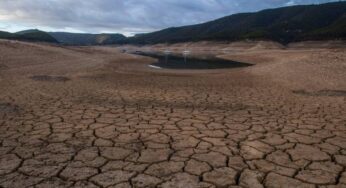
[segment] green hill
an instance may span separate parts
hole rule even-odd
[[[46,32],[38,30],[27,30],[19,32],[15,33],[12,33],[0,31],[0,39],[18,40],[22,41],[41,42],[58,43],[58,42],[56,39]]]
[[[56,38],[60,43],[68,45],[100,45],[115,44],[119,44],[123,42],[126,38],[124,35],[118,34],[86,34],[76,33],[56,32],[50,32],[49,34]]]
[[[208,40],[220,40],[233,41],[250,39],[259,40],[273,40],[282,43],[287,43],[296,41],[313,40],[346,39],[346,1],[316,5],[307,5],[293,6],[274,9],[269,9],[253,13],[246,13],[236,14],[212,21],[201,24],[188,26],[170,28],[155,32],[146,34],[142,34],[134,37],[128,38],[127,42],[135,44],[173,43],[180,42]]]
[[[8,32],[0,31],[0,38],[3,39],[14,37],[14,34]]]

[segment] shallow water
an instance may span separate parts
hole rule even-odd
[[[235,68],[251,66],[251,64],[233,61],[222,59],[215,57],[211,56],[197,57],[186,57],[174,55],[165,55],[152,53],[136,52],[136,54],[146,56],[152,57],[157,59],[157,62],[154,63],[149,66],[152,67],[156,68],[177,69],[224,69]]]

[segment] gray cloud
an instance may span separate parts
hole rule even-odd
[[[8,24],[13,28],[20,25],[22,26],[36,28],[48,28],[52,30],[74,30],[86,32],[115,32],[130,33],[147,32],[173,26],[177,26],[200,23],[235,13],[242,12],[256,11],[267,8],[299,4],[308,4],[330,2],[334,0],[0,0],[0,26]]]

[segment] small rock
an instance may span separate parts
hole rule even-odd
[[[302,170],[304,171],[300,171],[296,177],[296,178],[301,180],[307,182],[315,184],[332,184],[336,183],[337,174],[336,174],[321,170]]]
[[[175,173],[182,171],[183,167],[184,167],[184,163],[183,162],[179,162],[169,161],[167,162],[163,162],[156,164],[151,165],[145,172],[146,174],[153,175],[159,177],[167,176],[172,174]]]
[[[21,159],[19,159],[16,155],[12,154],[7,154],[9,155],[4,155],[0,157],[0,175],[8,173],[12,171],[17,168],[20,164],[21,163]]]
[[[227,167],[222,167],[224,168],[219,168],[214,170],[210,172],[208,172],[203,175],[203,179],[205,182],[209,182],[217,186],[218,187],[226,187],[230,185],[235,185],[236,183],[236,179],[237,173],[236,171],[232,169]]]
[[[98,173],[98,170],[94,168],[85,167],[79,168],[66,167],[61,173],[60,176],[66,179],[74,181],[78,181],[87,179],[92,176]]]
[[[143,174],[141,174],[131,180],[133,186],[137,188],[147,188],[154,187],[161,182],[161,180],[155,177]]]
[[[103,186],[106,187],[128,181],[131,177],[135,175],[135,173],[126,171],[116,170],[118,171],[108,171],[97,175],[91,178],[91,181]]]
[[[139,162],[150,163],[159,162],[167,160],[172,151],[169,149],[147,149],[142,151],[139,159],[138,160]]]
[[[131,150],[118,147],[104,147],[100,149],[101,151],[101,155],[105,157],[106,158],[114,160],[120,160],[124,159],[132,153],[134,152]]]
[[[185,167],[185,171],[198,176],[205,172],[210,171],[211,169],[211,167],[205,162],[200,162],[196,160],[192,159],[188,161],[186,166]]]
[[[263,188],[262,182],[264,177],[264,174],[260,172],[256,171],[252,171],[252,170],[245,169],[242,173],[240,177],[240,186],[244,187],[245,188]]]
[[[273,173],[269,173],[266,178],[265,182],[265,186],[268,188],[315,188],[315,185],[304,183],[300,181],[289,177],[283,176]]]
[[[226,165],[226,160],[227,160],[226,156],[223,155],[219,153],[215,152],[210,152],[206,154],[196,154],[191,157],[197,160],[206,162],[216,168],[221,167],[225,167]]]
[[[288,152],[292,157],[294,161],[302,159],[310,160],[311,161],[315,161],[330,160],[330,157],[324,152],[323,152],[316,147],[315,147],[308,145],[301,144],[297,144],[297,146],[293,149],[288,150]]]

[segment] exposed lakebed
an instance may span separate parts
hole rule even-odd
[[[158,61],[148,66],[154,68],[156,68],[161,69],[159,68],[168,69],[224,69],[244,67],[250,66],[253,64],[239,62],[218,58],[214,56],[205,56],[201,57],[193,56],[189,55],[185,57],[183,55],[179,55],[171,54],[167,55],[158,53],[142,52],[138,52],[138,51],[134,54],[156,58],[157,60]]]

